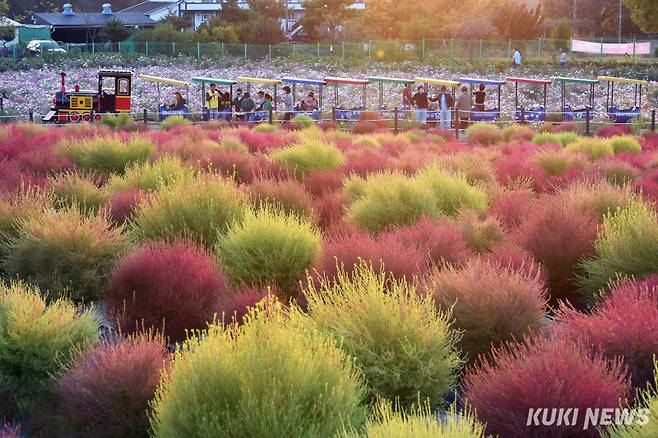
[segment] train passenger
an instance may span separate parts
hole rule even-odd
[[[416,119],[419,123],[424,124],[426,123],[428,111],[429,104],[428,99],[428,95],[423,86],[419,86],[416,94],[414,94],[412,99],[412,103],[416,108]]]
[[[440,128],[445,129],[450,129],[452,108],[454,107],[454,99],[452,94],[448,93],[446,85],[442,85],[440,89],[440,93],[434,98],[429,99],[434,102],[439,102],[440,116]]]
[[[475,110],[478,111],[485,111],[485,101],[486,95],[484,83],[479,85],[479,90],[473,93],[474,94],[475,106]]]
[[[402,98],[402,102],[403,108],[410,108],[412,104],[412,97],[413,99],[411,84],[406,83],[404,86]]]
[[[223,119],[230,122],[232,113],[231,108],[232,105],[230,93],[226,91],[220,93],[221,95],[219,106],[219,112],[223,114]]]
[[[264,91],[260,90],[259,90],[254,99],[254,102],[256,106],[256,111],[258,111],[262,110],[262,106],[265,100],[265,95]]]
[[[262,105],[262,110],[264,111],[268,111],[272,109],[273,109],[272,96],[268,93],[267,92],[264,96],[264,101]]]
[[[284,95],[283,93],[282,99],[284,106],[285,112],[284,116],[284,120],[287,121],[292,118],[292,113],[294,105],[294,101],[290,87],[286,85],[283,88]]]
[[[461,89],[462,94],[458,97],[456,105],[457,119],[460,129],[465,129],[468,127],[470,116],[470,112],[473,105],[472,98],[471,94],[469,92],[467,87],[463,86]]]
[[[249,121],[253,120],[253,113],[256,107],[254,100],[251,97],[249,92],[245,92],[244,97],[241,103],[241,108],[245,115],[245,121]]]
[[[237,114],[236,115],[236,119],[239,120],[244,120],[244,114],[240,114],[242,113],[242,102],[244,98],[243,95],[242,89],[238,88],[236,91],[236,95],[232,102],[233,104],[234,109]]]
[[[219,117],[220,97],[220,93],[215,83],[211,83],[209,91],[206,92],[206,106],[209,112],[209,120],[217,120]]]
[[[312,111],[317,109],[318,107],[318,103],[314,96],[314,92],[310,91],[307,96],[306,98],[302,99],[301,104],[301,109],[307,111]]]
[[[168,107],[171,109],[176,110],[180,110],[184,108],[186,104],[186,101],[182,95],[180,91],[176,91],[174,97],[175,95],[175,102]]]

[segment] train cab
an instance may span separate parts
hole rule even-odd
[[[131,109],[132,75],[130,71],[109,70],[99,71],[98,79],[99,113],[129,113]]]

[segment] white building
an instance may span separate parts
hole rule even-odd
[[[154,21],[159,21],[170,14],[174,14],[179,17],[187,16],[191,16],[194,30],[197,30],[201,24],[208,21],[211,17],[220,13],[227,0],[147,0],[126,9],[120,12],[139,12],[145,14]],[[304,15],[304,0],[284,0],[287,11],[287,17],[281,21],[282,28],[287,36],[291,38],[304,29],[298,22]],[[365,0],[355,0],[351,8],[361,10],[365,9]],[[250,9],[246,0],[238,0],[238,6],[244,9]]]

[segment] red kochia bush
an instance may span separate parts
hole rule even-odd
[[[61,410],[66,422],[80,437],[147,437],[149,430],[148,407],[160,380],[161,371],[168,366],[168,356],[164,341],[161,337],[141,334],[115,343],[106,342],[98,345],[83,355],[58,381],[57,390],[61,403]]]
[[[313,202],[313,207],[316,219],[322,229],[327,230],[340,224],[342,218],[345,213],[347,206],[350,202],[349,198],[340,191],[329,193],[327,193],[317,198]]]
[[[136,209],[144,198],[143,192],[137,188],[132,189],[127,191],[115,193],[106,204],[110,216],[116,223],[120,224],[124,223],[132,217]]]
[[[388,164],[388,159],[379,150],[371,148],[362,148],[358,150],[350,152],[346,155],[346,160],[340,170],[344,175],[357,174],[364,177],[371,173],[377,172],[387,168]]]
[[[596,131],[596,136],[606,138],[614,137],[615,136],[632,135],[632,125],[617,124],[608,125],[602,126]]]
[[[582,342],[611,359],[621,357],[628,370],[633,387],[644,388],[649,382],[653,382],[654,356],[658,351],[658,294],[645,288],[634,289],[626,288],[617,289],[589,316],[567,307],[562,308],[559,314],[562,323],[555,326],[555,336]]]
[[[491,262],[495,262],[505,267],[509,267],[515,270],[523,272],[530,278],[538,278],[543,285],[547,285],[548,281],[548,276],[545,270],[534,258],[530,252],[510,242],[504,242],[491,248],[488,252],[481,254],[480,257]]]
[[[579,261],[585,256],[591,255],[594,251],[593,244],[597,234],[597,222],[592,214],[571,208],[558,198],[544,198],[539,201],[538,206],[513,233],[511,238],[513,242],[530,251],[536,260],[546,268],[548,274],[550,299],[554,303],[560,300],[567,299],[573,304],[582,304],[582,296],[578,293],[575,278],[578,273]]]
[[[386,241],[397,241],[403,244],[412,245],[420,250],[426,255],[428,262],[435,264],[449,263],[454,264],[458,264],[464,262],[474,255],[463,235],[459,227],[447,221],[435,220],[425,218],[415,224],[391,230],[382,234],[382,238]]]
[[[164,333],[173,341],[183,340],[186,336],[185,330],[205,328],[206,322],[212,321],[214,313],[218,311],[218,305],[226,293],[226,283],[224,278],[219,272],[213,258],[202,250],[187,242],[166,243],[152,242],[137,248],[122,258],[115,267],[110,280],[109,290],[105,296],[111,315],[116,315],[123,330],[131,331],[142,326],[159,329],[164,328]]]
[[[360,260],[371,263],[376,270],[383,264],[385,271],[397,278],[405,277],[409,279],[425,270],[425,258],[423,250],[412,245],[408,245],[396,239],[384,238],[377,239],[364,232],[353,230],[344,230],[335,233],[325,243],[320,256],[314,267],[318,273],[332,279],[336,277],[338,267],[343,266],[346,274],[350,275]]]
[[[206,152],[204,157],[198,162],[201,167],[207,170],[217,172],[224,176],[235,179],[239,183],[248,183],[252,181],[256,172],[256,162],[253,155],[242,153],[228,149],[214,149]]]
[[[611,294],[622,294],[635,293],[637,294],[643,291],[646,291],[651,294],[658,296],[658,274],[651,274],[650,276],[635,280],[626,280],[619,283],[615,286]]]
[[[650,202],[652,202],[656,205],[658,205],[658,168],[649,172],[640,179],[634,182],[632,186],[636,192],[641,194],[643,198]]]
[[[531,191],[520,189],[504,192],[494,200],[489,209],[489,214],[496,217],[502,225],[511,230],[517,227],[531,210],[534,199]]]
[[[593,427],[583,430],[586,409],[617,408],[629,392],[628,382],[624,377],[624,369],[620,362],[611,363],[569,340],[561,339],[551,340],[540,338],[494,350],[493,359],[466,371],[464,379],[465,398],[467,403],[476,410],[478,419],[486,424],[486,433],[508,438],[547,437],[599,437],[600,431]],[[546,408],[577,408],[579,412],[575,425],[528,426],[529,409]],[[549,410],[547,419],[551,420]]]
[[[248,313],[250,307],[253,307],[262,300],[269,296],[276,297],[277,295],[276,290],[269,290],[256,287],[251,287],[242,289],[233,294],[229,294],[222,300],[221,307],[223,314],[218,316],[219,321],[223,319],[226,323],[230,323],[234,321],[241,324],[244,318]]]
[[[283,210],[287,212],[302,216],[311,217],[313,216],[312,200],[302,184],[295,180],[289,180],[255,179],[249,187],[249,193],[253,202],[256,207],[266,204],[278,206]]]
[[[337,171],[331,170],[317,170],[309,173],[304,176],[302,183],[306,189],[312,196],[317,197],[327,193],[333,192],[342,188],[342,176]]]

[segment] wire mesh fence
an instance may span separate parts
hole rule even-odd
[[[526,61],[557,61],[560,53],[560,49],[569,49],[571,41],[540,38],[533,40],[467,40],[453,39],[431,40],[411,40],[317,43],[289,43],[270,45],[224,43],[170,42],[145,42],[93,43],[78,44],[67,43],[62,46],[68,54],[93,53],[115,53],[134,54],[146,56],[186,56],[202,59],[224,57],[234,57],[248,59],[257,59],[271,57],[302,56],[318,58],[392,60],[402,61],[407,60],[446,60],[476,62],[486,62],[510,60],[514,49],[518,49]],[[622,56],[633,62],[655,62],[658,57],[658,41],[652,41],[650,55],[640,55],[633,50]],[[4,51],[2,55],[17,58],[34,55],[25,48],[13,47]],[[609,59],[611,55],[589,54],[570,52],[571,59]],[[632,48],[642,41],[631,40]]]

